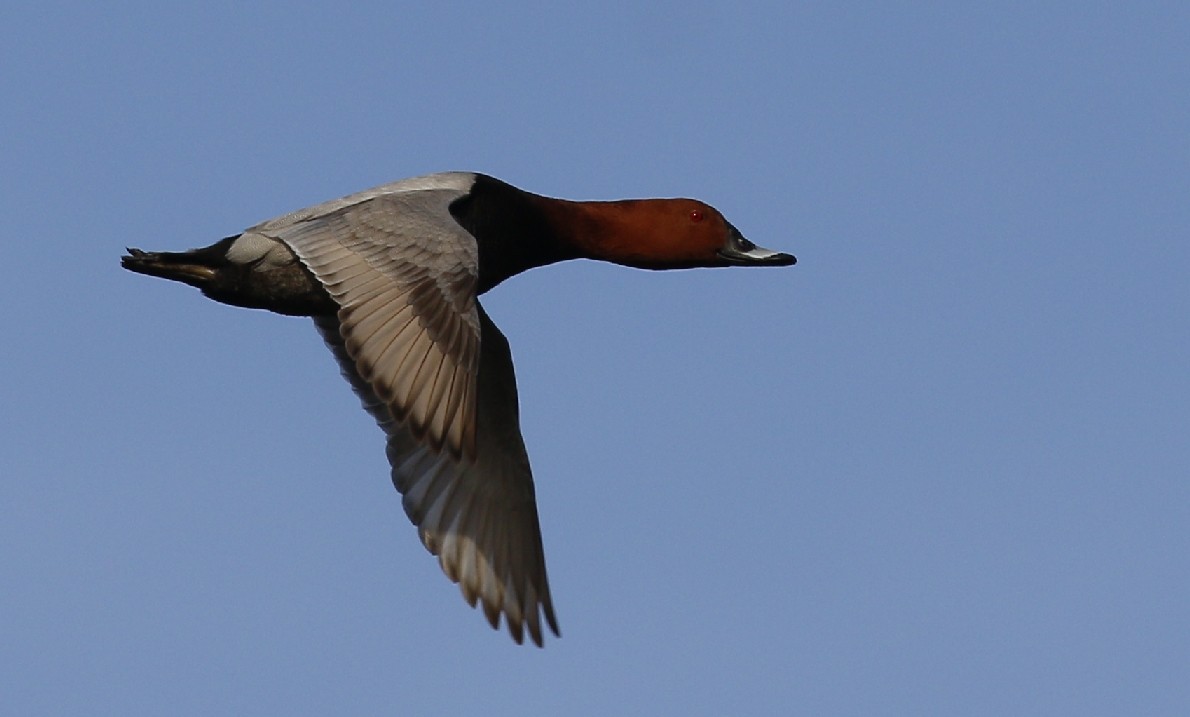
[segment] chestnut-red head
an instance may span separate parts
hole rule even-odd
[[[718,210],[703,202],[691,199],[648,199],[607,202],[581,202],[569,203],[581,220],[575,223],[571,240],[584,256],[640,268],[659,269],[745,265],[787,266],[797,262],[793,255],[760,248],[746,239]]]

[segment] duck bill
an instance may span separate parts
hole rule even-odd
[[[733,227],[732,235],[726,245],[718,251],[718,256],[730,265],[753,266],[788,266],[796,263],[796,257],[791,254],[771,250],[757,246],[745,238]]]

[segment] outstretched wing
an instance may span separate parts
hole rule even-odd
[[[474,238],[454,222],[447,207],[462,194],[457,189],[421,188],[415,191],[369,196],[356,203],[329,206],[325,213],[304,213],[250,230],[284,242],[323,285],[340,308],[336,316],[315,317],[315,323],[365,407],[388,434],[387,452],[395,485],[403,496],[403,505],[423,541],[472,606],[480,603],[490,624],[497,628],[502,614],[515,641],[522,642],[526,627],[534,643],[542,644],[542,616],[555,635],[559,632],[550,598],[530,467],[520,431],[514,370],[507,341],[475,299],[479,254]]]
[[[480,330],[475,294],[478,271],[478,249],[474,238],[452,220],[447,207],[461,192],[437,189],[379,196],[276,229],[255,229],[288,245],[340,306],[338,316],[345,349],[357,372],[398,421],[435,451],[447,450],[453,457],[476,457],[476,379],[478,372]]]
[[[389,436],[387,451],[394,484],[403,496],[403,505],[427,549],[436,554],[447,577],[459,584],[465,598],[472,607],[480,603],[491,626],[497,628],[502,614],[516,643],[522,643],[525,627],[534,643],[542,646],[542,617],[555,635],[560,634],[550,596],[530,466],[520,431],[514,371],[507,340],[477,303],[481,330],[479,372],[477,460],[471,461],[431,448],[397,420],[358,372],[346,349],[337,319],[330,317],[315,318],[315,323],[363,404]]]

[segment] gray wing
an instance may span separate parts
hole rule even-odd
[[[318,317],[314,321],[366,409],[389,435],[387,450],[394,484],[403,496],[403,505],[429,552],[438,556],[442,569],[451,580],[458,583],[466,600],[474,608],[479,602],[490,625],[497,629],[502,614],[515,641],[521,644],[526,626],[533,643],[542,646],[542,616],[555,635],[560,634],[550,596],[530,466],[520,431],[514,371],[507,340],[477,303],[482,334],[478,379],[478,454],[475,462],[461,460],[448,453],[435,451],[400,424],[357,371],[347,352],[336,318]]]
[[[431,190],[377,197],[271,230],[266,224],[254,231],[284,242],[297,255],[339,305],[338,317],[346,351],[359,375],[399,421],[436,451],[446,448],[455,457],[475,457],[475,414],[480,332],[475,296],[478,268],[478,250],[474,238],[454,222],[447,207],[461,193],[448,190]]]
[[[460,192],[434,189],[403,194],[382,195],[290,223],[261,225],[252,231],[283,241],[316,276],[341,308],[336,316],[315,317],[315,323],[365,407],[388,434],[387,452],[395,485],[403,496],[403,505],[423,541],[472,606],[480,603],[490,624],[497,628],[502,614],[515,641],[522,642],[525,627],[536,644],[542,644],[542,617],[555,634],[559,633],[550,597],[530,467],[520,431],[514,370],[507,341],[475,299],[479,255],[474,239],[451,219],[447,208]]]

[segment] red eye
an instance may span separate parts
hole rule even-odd
[[[700,210],[692,210],[689,215],[692,222],[701,222],[704,218],[704,213]]]

